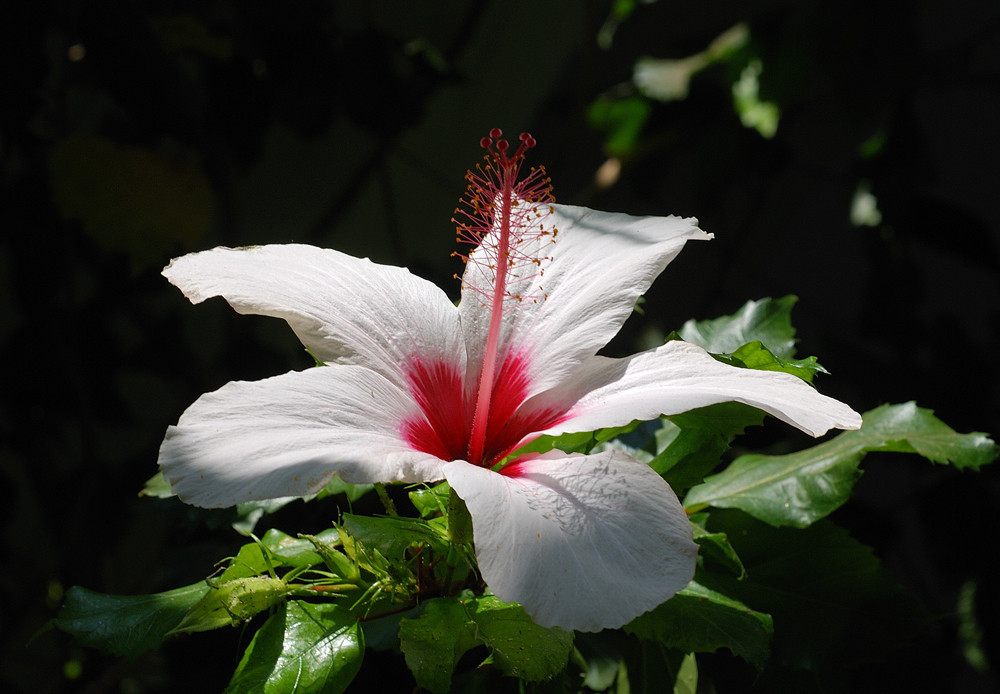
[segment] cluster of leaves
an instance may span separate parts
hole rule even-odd
[[[699,655],[726,649],[759,671],[758,682],[808,690],[818,681],[834,687],[857,664],[883,656],[913,630],[922,612],[880,566],[871,549],[825,518],[848,500],[866,454],[875,451],[914,453],[933,462],[974,470],[996,458],[999,448],[983,434],[959,434],[916,404],[885,405],[865,413],[863,426],[795,453],[732,455],[731,444],[747,427],[762,424],[764,414],[743,404],[727,403],[628,427],[536,440],[531,449],[589,451],[613,445],[647,462],[673,485],[688,511],[700,551],[695,579],[672,599],[617,631],[577,634],[536,626],[519,606],[498,601],[478,577],[463,506],[444,484],[409,491],[418,517],[400,517],[385,495],[387,516],[342,515],[337,525],[315,536],[294,537],[273,529],[243,546],[217,575],[196,584],[150,596],[112,596],[73,587],[54,624],[84,644],[132,658],[174,636],[254,621],[259,625],[225,692],[344,692],[361,668],[366,648],[400,653],[420,687],[435,693],[482,686],[484,678],[505,678],[529,691],[661,691],[671,682],[675,692],[694,692],[699,678],[712,677],[711,670],[699,672]],[[737,314],[706,322],[689,322],[672,338],[697,342],[728,364],[790,373],[810,382],[822,369],[814,358],[796,359],[790,313],[795,297],[747,303]],[[245,508],[244,531],[269,507]],[[338,483],[327,492],[363,493]]]

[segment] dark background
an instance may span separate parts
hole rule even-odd
[[[1000,433],[1000,393],[994,351],[1000,337],[1000,135],[1000,5],[994,2],[860,2],[780,1],[634,4],[632,15],[616,22],[610,1],[374,2],[132,2],[54,0],[5,4],[0,11],[0,244],[0,525],[4,538],[0,584],[0,689],[40,692],[222,691],[248,635],[233,630],[190,637],[133,662],[102,656],[51,631],[24,645],[51,616],[72,584],[117,593],[154,592],[196,581],[242,542],[220,517],[135,495],[152,474],[163,430],[199,395],[230,380],[260,378],[311,363],[281,322],[235,315],[220,301],[193,308],[158,273],[171,256],[219,245],[301,241],[403,265],[457,293],[451,215],[482,135],[497,125],[513,137],[527,129],[540,141],[531,161],[547,165],[559,201],[639,214],[695,215],[716,240],[690,246],[653,287],[644,316],[631,321],[609,351],[624,354],[685,321],[730,313],[749,299],[795,293],[801,355],[815,354],[830,371],[818,387],[863,411],[885,402],[915,400],[961,431]],[[996,573],[1000,476],[995,468],[965,474],[912,457],[870,456],[855,499],[834,517],[869,545],[935,618],[890,660],[857,672],[855,691],[989,691],[996,683],[998,623]],[[633,65],[642,56],[683,59],[742,21],[750,43],[694,76],[686,100],[646,100],[631,83]],[[740,124],[730,87],[753,59],[761,61],[760,97],[780,105],[780,121],[773,139]],[[960,589],[973,580],[994,675],[978,672],[963,659],[955,613]],[[337,512],[329,508],[288,511],[274,523],[291,531],[319,531]],[[628,124],[594,120],[596,109],[615,104],[641,108],[636,137],[614,140]],[[859,185],[875,195],[882,221],[857,227],[849,215]],[[608,188],[595,184],[595,173],[613,154],[621,157],[621,176]]]

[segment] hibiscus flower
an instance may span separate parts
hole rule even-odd
[[[467,175],[469,193],[456,213],[459,241],[470,246],[457,307],[441,289],[403,269],[307,245],[219,248],[174,259],[162,273],[194,303],[222,295],[237,312],[283,318],[321,366],[253,382],[232,382],[198,399],[167,432],[158,458],[165,477],[181,500],[203,507],[224,507],[250,500],[311,495],[337,475],[348,483],[433,482],[446,479],[470,511],[478,570],[497,598],[521,604],[538,624],[587,631],[618,627],[669,599],[692,579],[697,554],[690,523],[670,486],[648,466],[615,449],[588,455],[558,453],[516,456],[517,449],[538,437],[624,425],[730,400],[757,407],[817,437],[831,428],[858,428],[861,416],[791,375],[726,366],[698,347],[677,340],[621,360],[596,354],[622,327],[638,299],[688,240],[710,239],[693,218],[632,216],[554,204],[544,168],[522,171],[523,156],[535,140],[523,134],[514,153],[496,129],[483,142],[487,160]]]

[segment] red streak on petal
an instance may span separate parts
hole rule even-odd
[[[425,416],[410,418],[403,423],[402,434],[414,449],[428,453],[444,460],[462,459],[466,450],[471,416],[464,399],[464,388],[459,369],[455,366],[438,360],[428,361],[415,358],[407,365],[406,372],[411,392]]]
[[[475,401],[468,396],[457,367],[437,360],[412,359],[406,368],[410,390],[421,409],[422,416],[413,417],[403,422],[401,433],[413,448],[446,460],[466,460],[471,463],[489,467],[498,462],[534,433],[554,425],[566,419],[569,407],[558,409],[530,410],[522,407],[528,395],[530,383],[529,362],[523,353],[510,352],[495,377],[482,455],[476,460],[469,460],[468,455]]]

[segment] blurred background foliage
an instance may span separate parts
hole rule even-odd
[[[994,2],[761,0],[679,3],[668,0],[346,1],[47,0],[0,7],[0,231],[0,393],[0,513],[4,538],[0,598],[0,689],[39,692],[222,691],[247,639],[237,630],[199,635],[129,662],[82,650],[52,631],[26,645],[74,583],[107,592],[152,592],[198,580],[241,543],[221,515],[136,496],[154,467],[163,430],[200,394],[233,379],[256,379],[312,363],[282,323],[234,315],[221,301],[194,308],[157,273],[175,255],[219,245],[303,241],[408,267],[457,294],[451,215],[481,137],[492,127],[531,132],[540,141],[531,161],[547,165],[559,201],[639,214],[695,215],[716,240],[684,251],[608,351],[621,354],[653,343],[684,320],[730,313],[748,299],[796,293],[801,354],[816,354],[833,374],[818,387],[862,409],[915,398],[957,429],[1000,433],[1000,396],[994,347],[1000,342],[1000,135],[1000,5]],[[873,455],[854,501],[835,518],[876,551],[896,577],[928,606],[932,621],[891,659],[854,673],[855,691],[988,691],[998,681],[998,589],[987,569],[995,563],[1000,479],[995,469],[976,475]],[[296,505],[272,520],[289,531],[317,532],[336,516],[336,508]],[[354,687],[413,687],[401,665],[368,666]],[[720,691],[741,691],[753,681],[751,670],[732,658],[732,681]],[[756,443],[800,442],[774,425]]]

